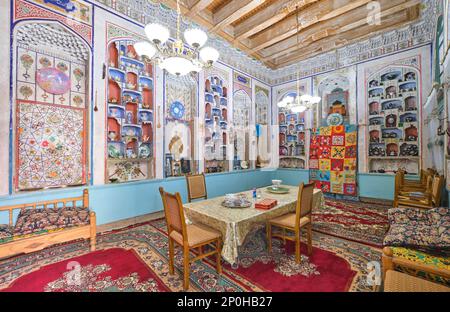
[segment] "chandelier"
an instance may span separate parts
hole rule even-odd
[[[320,97],[313,96],[306,94],[300,95],[300,88],[297,88],[297,96],[286,96],[276,105],[280,108],[285,108],[295,113],[301,113],[309,109],[310,109],[321,101]]]
[[[281,101],[276,104],[280,108],[285,108],[295,113],[301,113],[309,109],[310,109],[321,101],[321,97],[313,96],[306,94],[301,95],[300,80],[300,67],[297,70],[297,87],[296,96],[289,95],[284,97]],[[300,31],[299,26],[299,8],[300,7],[296,6],[297,36],[297,46],[300,47],[299,35]]]
[[[170,41],[170,32],[168,28],[158,23],[151,23],[145,26],[145,33],[150,42],[146,41],[135,42],[134,46],[136,53],[142,57],[147,61],[154,61],[160,68],[164,69],[172,75],[181,76],[191,73],[197,73],[206,68],[210,68],[219,58],[219,52],[215,49],[211,47],[203,47],[208,38],[207,34],[199,28],[193,28],[187,29],[184,33],[184,38],[186,42],[185,44],[180,36],[181,11],[180,10],[179,1],[177,0],[177,32],[175,41]]]

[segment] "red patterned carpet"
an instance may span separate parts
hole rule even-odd
[[[180,248],[176,253],[176,265],[175,276],[168,273],[168,252],[166,230],[164,219],[103,234],[98,236],[98,251],[90,253],[87,241],[79,241],[52,247],[27,255],[21,255],[0,261],[0,288],[4,291],[182,291],[182,256]],[[216,274],[214,261],[209,260],[197,262],[191,266],[191,291],[283,291],[287,292],[302,291],[373,291],[366,283],[367,263],[371,261],[380,261],[380,250],[371,247],[320,233],[314,233],[313,238],[314,251],[312,256],[308,257],[304,248],[301,265],[297,265],[293,259],[293,250],[292,245],[284,247],[280,241],[274,240],[274,251],[271,256],[267,253],[264,229],[259,229],[250,235],[248,240],[242,248],[239,269],[234,269],[225,264],[222,276]]]
[[[326,197],[325,204],[319,209],[313,211],[313,228],[315,231],[327,234],[381,248],[383,243],[383,239],[389,227],[387,213],[390,206],[378,204],[366,203],[343,200],[333,200]]]
[[[36,271],[23,276],[14,281],[10,286],[2,291],[9,292],[71,292],[88,291],[92,292],[107,291],[111,292],[118,291],[141,291],[150,292],[169,291],[169,289],[158,277],[141,259],[133,250],[127,250],[120,248],[111,248],[90,253],[63,261],[48,265]]]

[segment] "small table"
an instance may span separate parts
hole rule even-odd
[[[202,201],[184,204],[184,211],[188,221],[204,224],[213,228],[221,232],[223,237],[222,257],[232,265],[237,264],[238,254],[238,247],[242,245],[247,235],[256,223],[264,223],[269,219],[283,215],[287,213],[295,211],[298,194],[298,187],[290,186],[282,186],[289,189],[289,194],[275,194],[271,193],[265,188],[260,188],[261,198],[256,201],[268,198],[277,200],[278,205],[270,210],[260,210],[254,208],[254,203],[250,208],[234,209],[223,207],[222,203],[226,197],[222,196]],[[321,190],[315,188],[313,199],[313,209],[320,207],[323,201],[323,194]],[[250,199],[252,199],[252,191],[243,192]]]

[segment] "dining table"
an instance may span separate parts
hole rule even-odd
[[[281,187],[289,189],[287,194],[276,194],[269,191],[268,187],[259,188],[256,193],[260,194],[259,198],[253,199],[253,190],[238,193],[243,194],[253,203],[249,208],[227,208],[222,205],[226,196],[221,196],[200,201],[183,204],[187,223],[200,223],[208,226],[221,232],[223,240],[222,255],[223,259],[233,266],[238,266],[239,247],[244,243],[246,237],[257,224],[265,224],[267,220],[292,212],[295,213],[299,187],[295,186],[284,185]],[[277,205],[269,210],[256,209],[254,204],[264,199],[273,199],[277,201]],[[313,210],[318,208],[323,204],[324,198],[321,189],[314,189],[313,200]]]

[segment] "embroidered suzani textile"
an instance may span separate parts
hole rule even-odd
[[[320,188],[323,192],[353,196],[357,196],[357,127],[353,125],[343,125],[339,126],[332,126],[313,129],[311,134],[310,155],[309,168],[310,166],[310,180],[316,184],[316,188]]]

